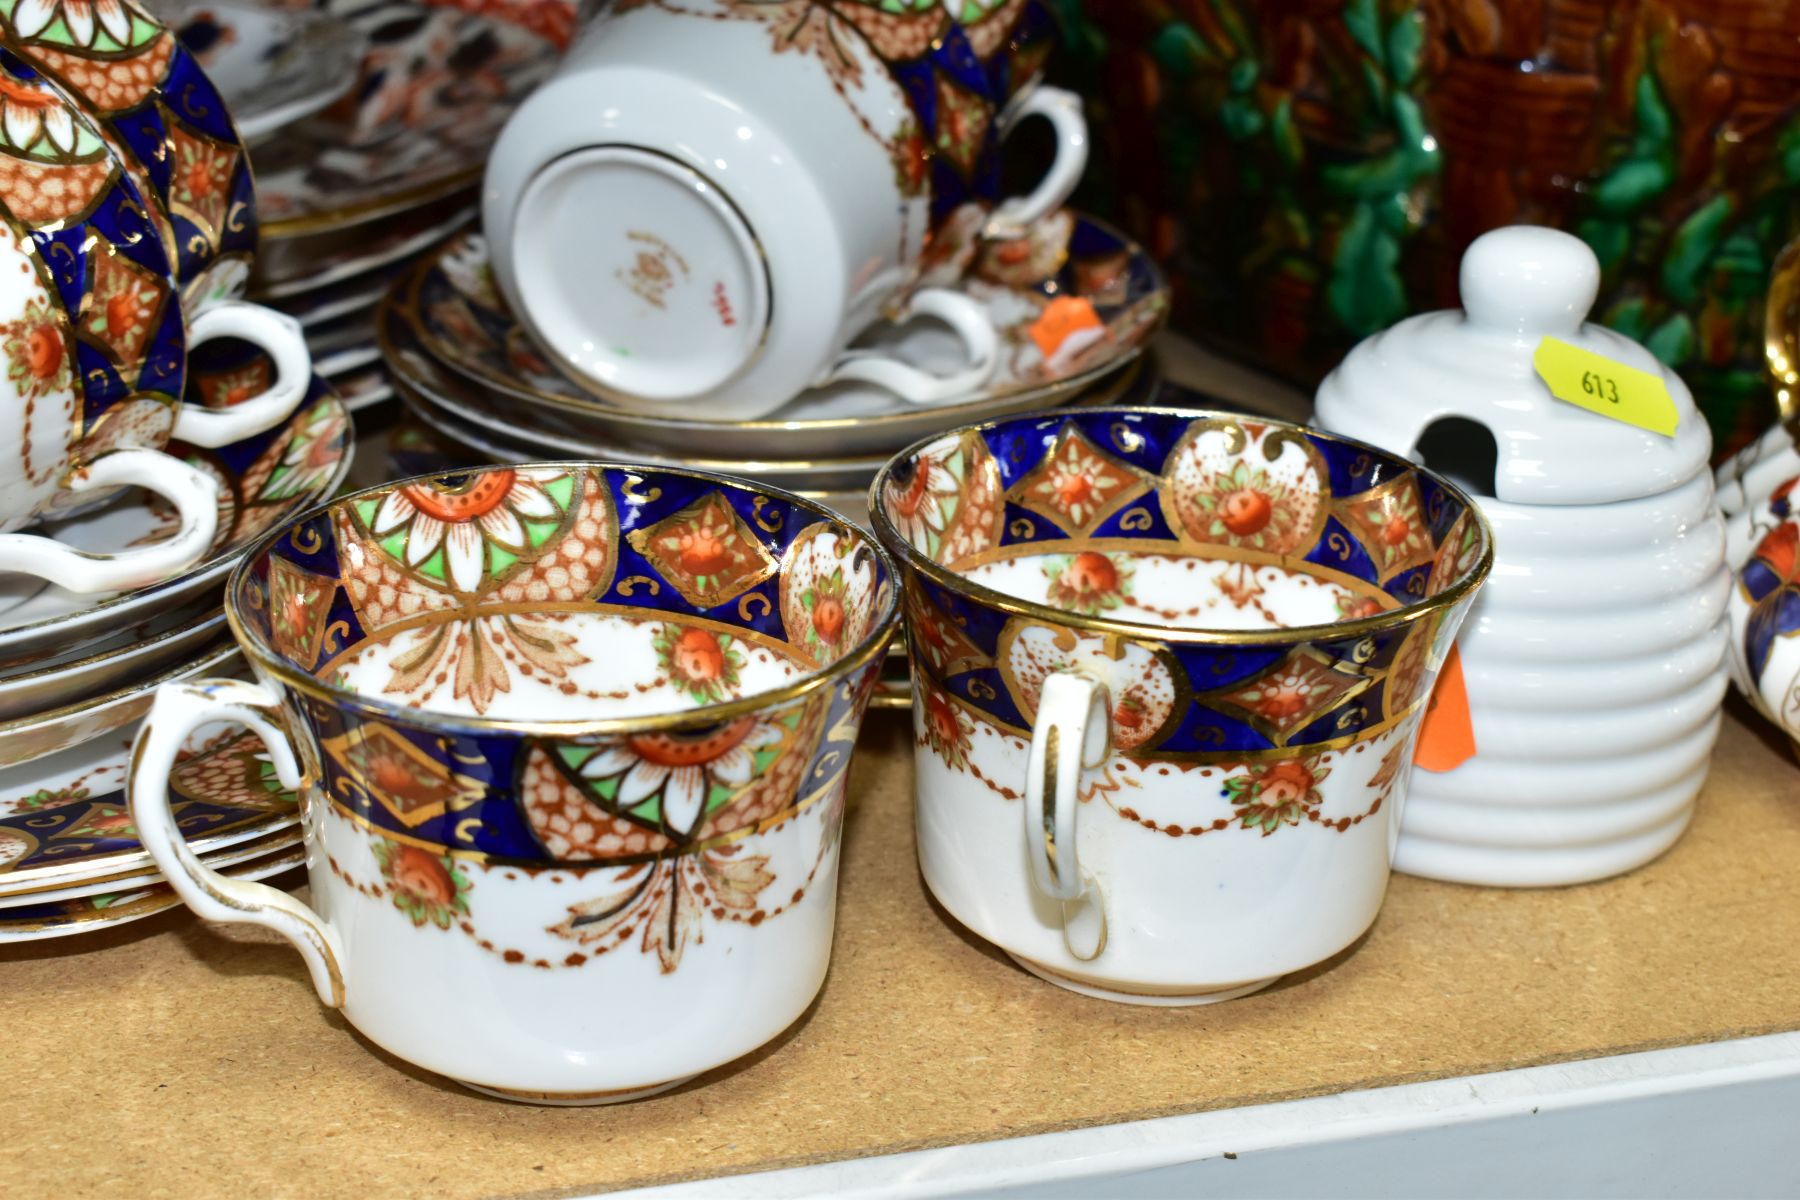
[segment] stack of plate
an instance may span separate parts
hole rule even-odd
[[[986,306],[1002,336],[1001,366],[978,394],[930,406],[912,405],[867,384],[848,383],[807,391],[767,419],[719,422],[678,406],[665,413],[626,410],[589,395],[554,371],[496,292],[483,238],[468,232],[429,254],[397,280],[378,318],[378,334],[393,383],[417,418],[437,434],[491,461],[626,458],[651,465],[691,467],[743,475],[821,499],[856,517],[866,511],[864,494],[877,469],[895,451],[937,431],[1010,413],[1092,400],[1119,401],[1138,381],[1137,359],[1169,309],[1166,283],[1144,249],[1098,220],[1065,209],[1041,220],[1025,239],[987,244],[957,287]],[[923,369],[944,373],[955,367],[959,345],[949,331],[923,322],[882,332],[876,342]],[[1090,320],[1068,322],[1069,300],[1081,301]],[[1057,300],[1059,321],[1043,319]]]
[[[296,316],[306,331],[316,371],[330,381],[353,411],[391,395],[375,338],[374,309],[395,275],[471,217],[484,153],[519,100],[550,74],[573,28],[573,4],[488,5],[479,13],[415,0],[318,0],[311,9],[243,0],[187,0],[178,31],[218,85],[251,146],[262,235],[250,297]]]
[[[0,576],[0,941],[54,936],[145,916],[177,903],[135,839],[124,803],[123,783],[132,737],[161,683],[231,672],[240,665],[221,605],[225,578],[256,539],[277,523],[335,493],[351,466],[352,424],[343,403],[317,375],[306,399],[285,424],[214,451],[172,442],[168,450],[218,479],[221,493],[218,533],[207,559],[170,579],[126,594],[82,595],[15,576]],[[255,740],[223,728],[192,747],[196,756],[177,772],[183,827],[209,862],[255,879],[298,861],[294,800],[274,787]],[[91,551],[112,551],[169,535],[177,521],[163,502],[132,490],[103,507],[60,520],[53,530],[60,541]],[[190,362],[188,399],[199,402],[266,387],[273,368],[267,357],[238,343],[216,342],[196,349]]]

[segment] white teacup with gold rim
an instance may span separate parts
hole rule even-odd
[[[658,1091],[766,1044],[808,1007],[824,978],[834,926],[839,834],[853,742],[898,614],[887,557],[850,523],[789,494],[696,472],[553,463],[423,478],[353,494],[287,523],[253,550],[227,586],[226,605],[238,640],[261,682],[201,681],[162,687],[136,747],[130,801],[144,843],[189,905],[210,919],[264,924],[286,935],[304,955],[320,997],[386,1051],[481,1091],[540,1103],[603,1103]],[[284,783],[302,788],[312,908],[272,888],[225,879],[204,866],[181,840],[165,784],[176,752],[194,727],[225,719],[261,733]],[[420,979],[433,981],[430,1004],[414,1004]]]
[[[1273,421],[1189,410],[1120,408],[1025,416],[957,430],[902,451],[879,475],[870,494],[875,532],[902,564],[913,675],[918,845],[925,882],[949,913],[1043,978],[1089,995],[1142,1004],[1196,1004],[1242,995],[1345,949],[1373,923],[1385,892],[1414,743],[1435,676],[1491,560],[1489,528],[1464,494],[1437,476],[1363,444]]]

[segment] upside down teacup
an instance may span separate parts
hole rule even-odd
[[[752,418],[774,410],[808,387],[858,379],[920,404],[965,396],[989,381],[998,360],[997,331],[979,304],[950,288],[916,285],[939,206],[961,209],[1015,237],[1069,196],[1086,161],[1085,125],[1075,96],[1021,80],[1019,94],[1001,105],[975,39],[996,59],[1019,6],[977,10],[966,28],[937,4],[890,12],[863,5],[778,6],[734,0],[626,0],[603,13],[572,47],[556,75],[509,120],[489,159],[482,202],[496,281],[522,322],[571,381],[615,403],[650,409],[696,403],[716,418]],[[965,364],[944,374],[927,373],[882,350],[848,348],[854,338],[879,321],[921,316],[945,322],[961,343]],[[1039,186],[1024,198],[1000,199],[995,145],[1006,129],[1030,114],[1048,117],[1057,133],[1057,159]]]
[[[387,485],[341,498],[276,530],[253,549],[226,587],[226,613],[260,682],[203,681],[162,688],[137,744],[129,799],[145,844],[187,903],[208,919],[260,923],[286,935],[303,954],[320,997],[386,1051],[484,1092],[542,1103],[599,1103],[647,1095],[765,1044],[805,1011],[824,979],[834,923],[839,839],[851,751],[899,609],[886,556],[849,522],[790,494],[700,473],[567,463],[462,472]],[[259,731],[284,782],[302,790],[312,907],[270,887],[227,880],[201,864],[179,835],[165,782],[182,742],[195,727],[224,719]],[[406,1002],[428,978],[431,1004]]]
[[[0,50],[0,324],[0,439],[15,457],[0,471],[0,574],[34,575],[76,591],[95,592],[146,585],[194,563],[209,548],[216,528],[217,489],[205,474],[161,451],[172,438],[211,448],[264,431],[287,417],[303,398],[310,377],[302,343],[298,359],[278,360],[279,376],[272,388],[224,411],[181,403],[189,347],[216,337],[249,335],[263,325],[291,325],[278,315],[245,317],[238,305],[220,305],[187,322],[164,245],[154,232],[149,205],[118,153],[79,109],[12,53]],[[79,551],[45,536],[17,531],[120,485],[139,485],[172,501],[182,520],[175,536],[105,556]]]
[[[1487,523],[1461,490],[1410,462],[1356,442],[1272,421],[1189,410],[1126,408],[1024,416],[957,430],[903,451],[882,470],[870,493],[875,532],[902,566],[914,699],[916,825],[923,878],[949,914],[1047,980],[1089,995],[1142,1004],[1197,1004],[1245,994],[1345,949],[1373,923],[1386,889],[1416,736],[1435,678],[1492,557]]]

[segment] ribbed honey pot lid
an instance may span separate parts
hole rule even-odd
[[[1666,493],[1706,469],[1711,451],[1711,435],[1686,386],[1641,344],[1585,319],[1596,299],[1601,271],[1592,250],[1576,236],[1536,226],[1511,226],[1487,233],[1472,243],[1461,262],[1460,285],[1465,308],[1414,316],[1358,344],[1320,386],[1314,416],[1320,427],[1363,439],[1394,452],[1412,454],[1431,426],[1450,417],[1475,422],[1492,432],[1496,454],[1493,494],[1501,501],[1524,504],[1596,504]],[[1624,365],[1663,376],[1677,412],[1676,431],[1671,438],[1554,398],[1534,368],[1533,354],[1547,335]]]

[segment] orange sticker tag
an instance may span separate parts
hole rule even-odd
[[[1477,753],[1464,676],[1458,647],[1453,645],[1439,676],[1425,714],[1413,761],[1416,766],[1434,772],[1446,772],[1454,769]]]
[[[1094,307],[1086,298],[1063,296],[1053,300],[1029,328],[1028,333],[1045,359],[1051,359],[1070,337],[1085,330],[1099,328],[1103,324]]]

